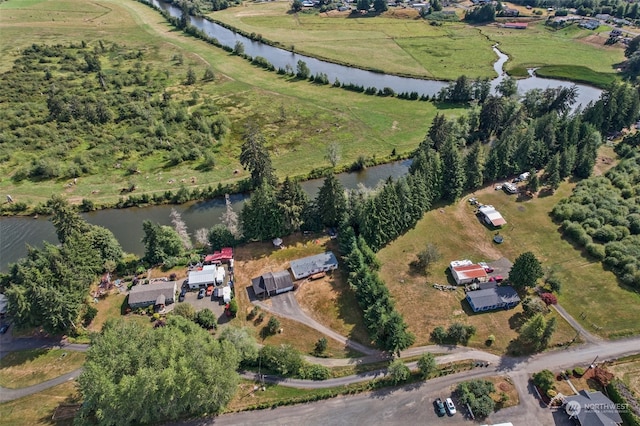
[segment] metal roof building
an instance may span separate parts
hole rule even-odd
[[[304,278],[319,272],[325,272],[337,269],[338,265],[338,261],[333,253],[329,251],[321,254],[291,261],[290,265],[293,275],[296,280]]]
[[[474,291],[468,292],[466,298],[474,312],[479,312],[500,309],[508,309],[514,307],[520,302],[520,298],[514,288],[510,286],[493,286],[495,287]]]
[[[131,308],[146,307],[153,305],[166,305],[174,303],[177,290],[177,283],[174,281],[169,281],[167,282],[157,282],[145,285],[139,284],[132,287],[128,297],[128,303]]]

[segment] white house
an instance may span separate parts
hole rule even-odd
[[[326,272],[337,269],[338,265],[338,261],[333,253],[329,251],[321,254],[291,261],[290,265],[293,275],[296,280],[304,278],[319,272]]]
[[[477,264],[470,264],[468,265],[454,266],[450,266],[451,273],[455,281],[458,285],[462,285],[471,283],[475,281],[482,282],[486,282],[488,279],[488,275],[484,268]]]
[[[192,289],[204,288],[210,285],[214,285],[216,282],[216,270],[210,269],[212,270],[191,271],[189,272],[188,281],[189,288]]]

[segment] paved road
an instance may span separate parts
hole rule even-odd
[[[292,292],[289,292],[271,297],[272,306],[260,301],[253,301],[253,303],[259,306],[263,309],[274,313],[284,317],[304,324],[314,329],[339,342],[366,355],[376,355],[381,356],[380,351],[373,349],[347,338],[319,323],[303,312],[296,300]]]
[[[22,338],[14,339],[9,336],[0,341],[0,358],[5,357],[9,352],[37,349],[43,349],[62,348],[66,350],[84,352],[88,349],[89,345],[83,344],[68,344],[57,339]],[[81,368],[53,379],[29,387],[17,389],[9,389],[0,387],[0,403],[9,401],[33,394],[76,378],[81,374],[82,370]]]
[[[405,386],[400,388],[337,398],[324,401],[274,409],[268,412],[254,411],[220,416],[212,419],[184,423],[190,425],[251,425],[255,424],[272,425],[318,425],[403,424],[433,424],[437,417],[433,409],[432,402],[435,397],[449,396],[454,385],[460,381],[500,374],[509,375],[520,395],[520,404],[491,415],[487,423],[497,423],[510,421],[515,425],[558,425],[566,421],[566,415],[550,410],[539,403],[529,382],[530,374],[544,369],[561,370],[577,365],[589,366],[596,358],[599,362],[640,352],[640,336],[619,341],[591,343],[578,347],[519,358],[501,357],[499,362],[486,368],[477,368],[470,371],[428,381],[422,384]],[[460,415],[442,418],[438,423],[454,425],[469,425]]]

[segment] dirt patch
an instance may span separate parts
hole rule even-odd
[[[397,124],[398,126],[398,122],[394,120],[392,124],[391,130],[392,128],[392,130],[396,130],[398,129]]]

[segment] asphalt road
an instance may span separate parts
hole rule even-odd
[[[539,403],[529,382],[530,375],[545,368],[556,371],[579,365],[588,366],[595,361],[599,362],[640,352],[640,336],[629,339],[592,343],[569,349],[549,352],[528,357],[514,358],[502,357],[499,362],[486,368],[479,368],[466,372],[435,379],[421,384],[401,387],[393,389],[342,397],[311,403],[266,410],[245,412],[182,423],[188,425],[351,425],[382,424],[389,425],[426,424],[470,425],[469,421],[464,419],[462,411],[452,417],[437,418],[432,401],[437,397],[449,397],[456,382],[498,374],[510,376],[519,393],[521,404],[497,412],[487,419],[487,423],[511,422],[516,425],[566,425],[566,415],[547,408]]]

